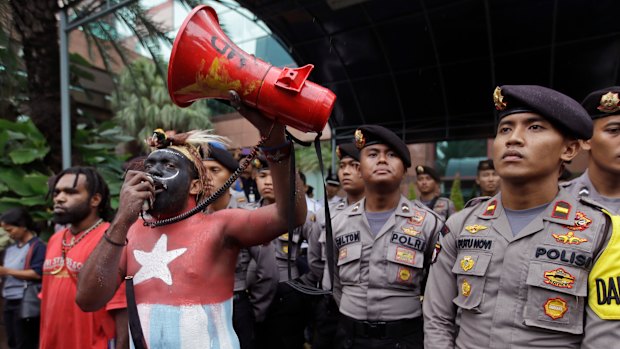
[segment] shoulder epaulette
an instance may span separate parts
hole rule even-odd
[[[582,196],[580,197],[579,198],[579,202],[586,205],[596,209],[597,210],[603,212],[603,210],[610,212],[606,207],[586,196]]]
[[[469,200],[464,206],[464,208],[472,207],[481,203],[484,202],[485,202],[492,198],[488,196],[482,196],[480,197],[476,197]]]

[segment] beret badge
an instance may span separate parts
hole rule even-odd
[[[253,164],[255,168],[260,169],[262,168],[262,164],[260,160],[256,158],[254,160],[253,158],[252,164]]]
[[[342,157],[341,149],[340,146],[337,146],[336,149],[336,154],[339,159],[343,158]]]
[[[424,170],[423,166],[420,165],[416,167],[416,173],[419,174],[423,174],[424,172]]]
[[[501,88],[499,86],[497,87],[496,87],[493,93],[493,98],[496,110],[501,111],[505,110],[507,106],[507,103],[503,101],[504,97],[501,92]]]
[[[601,97],[600,104],[597,108],[600,112],[611,113],[617,112],[620,108],[620,99],[618,93],[608,92]]]
[[[366,144],[366,140],[364,135],[360,129],[357,129],[354,135],[356,147],[359,149],[362,149],[365,145]]]

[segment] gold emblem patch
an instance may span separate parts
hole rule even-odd
[[[470,225],[465,227],[466,230],[472,234],[474,234],[478,232],[479,231],[487,229],[487,227],[482,225],[474,224],[475,225]]]
[[[409,264],[414,264],[415,256],[416,252],[412,250],[405,248],[401,247],[397,247],[396,252],[395,258],[397,261]]]
[[[362,149],[365,145],[366,141],[365,137],[360,129],[357,129],[354,134],[355,142],[356,146],[358,149]]]
[[[343,259],[347,257],[347,248],[343,248],[339,250],[339,260]]]
[[[411,271],[408,269],[404,267],[399,267],[398,274],[399,280],[402,282],[407,282],[411,280],[412,276]]]
[[[471,291],[471,286],[467,280],[463,280],[461,287],[461,292],[463,296],[467,297],[470,295]]]
[[[340,146],[337,146],[336,149],[336,154],[339,159],[343,158],[342,157],[341,150]]]
[[[620,110],[620,99],[618,93],[608,92],[601,97],[600,104],[597,108],[600,111],[607,113],[613,113]]]
[[[573,244],[577,245],[588,241],[588,239],[579,237],[574,235],[574,232],[570,231],[565,234],[552,234],[556,241],[561,243],[568,244]]]
[[[503,101],[504,97],[501,92],[501,88],[499,86],[494,90],[493,95],[493,99],[496,110],[501,111],[505,110],[507,106],[507,103]]]
[[[586,216],[583,212],[577,211],[575,218],[575,220],[574,225],[566,227],[570,230],[577,231],[582,231],[586,229],[591,225],[592,221],[589,217]]]
[[[418,210],[414,210],[413,215],[413,217],[408,218],[407,223],[418,226],[423,224],[425,218],[426,212]]]
[[[557,269],[544,272],[545,283],[554,286],[561,288],[567,288],[571,289],[575,281],[575,277],[566,271],[562,268]]]
[[[416,236],[420,234],[420,232],[416,230],[412,227],[409,227],[405,226],[401,228],[405,234],[412,236]]]
[[[566,301],[559,297],[557,298],[549,298],[543,306],[545,314],[554,320],[558,319],[563,317],[566,312],[567,312],[568,308]]]
[[[288,245],[286,244],[285,243],[282,247],[282,249],[283,253],[287,254],[289,249],[288,250]]]
[[[468,271],[472,269],[474,267],[475,263],[475,262],[471,256],[464,256],[462,260],[460,262],[461,267],[464,271]]]

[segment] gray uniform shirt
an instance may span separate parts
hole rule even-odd
[[[450,199],[442,197],[438,197],[432,209],[435,212],[444,220],[448,219],[450,216],[456,212],[456,209],[453,202]],[[415,199],[421,204],[424,205],[419,199]]]
[[[334,295],[341,313],[357,320],[390,321],[414,318],[422,314],[420,297],[422,292],[421,285],[425,275],[424,267],[428,265],[443,222],[437,215],[425,206],[419,203],[411,202],[402,195],[395,211],[376,236],[372,234],[364,214],[365,199],[347,208],[332,220],[334,237],[335,254],[337,261],[334,278]]]
[[[569,182],[562,184],[566,189],[576,196],[582,196],[587,197],[603,206],[611,213],[616,215],[620,215],[620,198],[612,198],[603,196],[596,190],[589,177],[587,169],[581,176],[576,178]]]
[[[580,348],[586,323],[595,327],[603,320],[590,316],[587,304],[588,276],[593,264],[602,251],[609,236],[607,220],[596,204],[581,202],[562,188],[548,208],[528,224],[517,236],[513,236],[499,195],[466,208],[449,219],[440,239],[441,250],[436,261],[431,267],[423,304],[424,310],[425,348]],[[460,317],[458,334],[455,322],[458,309]],[[600,348],[612,348],[616,343]]]

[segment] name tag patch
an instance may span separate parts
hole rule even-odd
[[[336,245],[339,247],[347,245],[356,242],[360,242],[360,231],[355,231],[357,232],[353,232],[349,233],[336,237],[335,242],[336,240]]]
[[[477,238],[459,238],[457,241],[457,249],[479,249],[490,250],[492,246],[493,241],[489,239]]]

